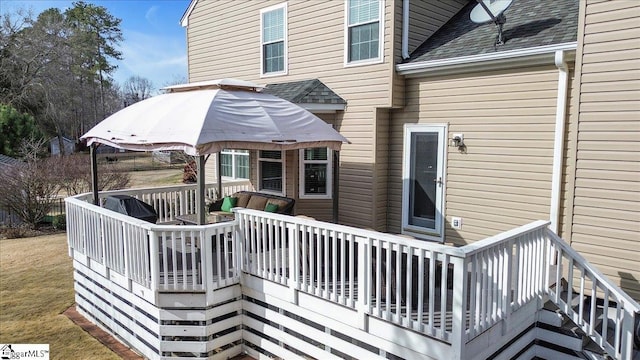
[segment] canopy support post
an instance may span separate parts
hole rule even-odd
[[[338,223],[339,213],[338,215],[339,207],[339,198],[338,200],[339,192],[339,170],[340,166],[339,162],[340,160],[340,156],[339,151],[333,151],[333,183],[332,189],[333,211],[333,223]]]
[[[216,156],[217,172],[217,199],[215,200],[223,198],[222,191],[222,170],[221,157],[222,153],[221,152],[217,152]]]
[[[197,157],[197,215],[197,225],[203,225],[206,223],[205,194],[205,176],[204,172],[205,160],[205,156],[201,155]]]
[[[98,172],[97,162],[97,144],[93,143],[90,147],[91,167],[92,190],[93,196],[93,203],[99,206],[98,185],[98,177],[97,170]]]

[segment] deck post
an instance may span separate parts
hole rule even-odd
[[[217,152],[216,156],[217,188],[217,195],[215,199],[214,200],[222,199],[224,196],[223,197],[222,176],[222,167],[221,160],[222,154],[221,152]]]
[[[358,253],[357,276],[356,281],[358,282],[358,286],[357,290],[358,294],[356,305],[356,308],[358,315],[359,328],[364,331],[368,331],[368,323],[367,318],[369,310],[368,307],[368,286],[369,278],[367,269],[370,267],[370,258],[371,254],[368,252],[370,240],[367,237],[366,241],[360,241],[357,243]]]
[[[97,144],[93,143],[90,147],[91,167],[92,190],[93,196],[93,201],[94,205],[99,205],[98,186],[98,179],[97,170],[98,172],[97,163]]]
[[[201,155],[197,157],[197,192],[196,196],[197,214],[197,224],[202,225],[206,223],[205,198],[205,177],[204,173],[205,161],[205,157]]]
[[[218,236],[215,231],[202,230],[199,235],[202,249],[200,261],[201,261],[202,277],[202,282],[204,289],[206,292],[206,304],[209,306],[215,303],[214,294],[214,276],[212,275],[214,272],[213,264],[221,261],[226,254],[221,252],[222,246],[216,252],[217,258],[213,259],[213,244],[220,241],[228,241],[225,236]],[[220,285],[222,274],[218,273],[218,288]],[[216,241],[211,241],[214,236],[216,237]]]
[[[290,226],[285,226],[285,230],[288,234],[287,238],[289,239],[288,248],[288,262],[287,267],[289,271],[288,280],[288,284],[291,294],[291,302],[296,305],[298,305],[299,279],[299,250],[298,248],[300,239],[299,236],[300,232],[297,224],[293,224]]]
[[[332,196],[332,200],[333,214],[332,221],[337,224],[339,221],[339,183],[340,155],[340,151],[334,151],[333,166],[333,173]]]
[[[452,256],[450,262],[454,267],[453,273],[452,314],[452,329],[450,341],[452,352],[452,359],[466,359],[466,352],[465,350],[466,342],[467,292],[467,278],[466,273],[467,263],[466,258]]]
[[[634,338],[635,316],[634,312],[630,309],[629,304],[625,302],[624,304],[624,309],[623,322],[621,332],[621,338],[620,349],[621,359],[631,359],[634,353],[633,346],[634,348]]]
[[[159,253],[160,255],[158,240],[158,235],[156,231],[150,230],[148,238],[149,238],[149,250],[150,254],[149,258],[150,276],[150,282],[149,287],[152,291],[155,305],[158,301],[158,289],[160,272],[159,265]]]

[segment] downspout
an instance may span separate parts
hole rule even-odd
[[[409,58],[408,47],[409,20],[409,0],[403,0],[403,9],[402,32],[402,58],[405,59]]]
[[[555,51],[555,64],[559,71],[558,78],[558,87],[556,113],[554,148],[551,194],[550,219],[551,224],[550,229],[557,234],[559,229],[560,212],[561,186],[564,161],[565,126],[566,120],[566,112],[568,89],[568,68],[565,56],[565,52],[562,50]]]

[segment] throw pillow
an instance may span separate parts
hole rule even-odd
[[[224,198],[221,208],[221,210],[227,212],[231,212],[232,207],[236,207],[238,198],[234,197],[228,197],[228,196]]]
[[[264,209],[265,212],[269,212],[276,213],[279,208],[279,206],[275,204],[271,203],[267,203]]]
[[[281,199],[272,199],[270,198],[267,202],[267,204],[273,204],[278,206],[278,209],[284,209],[289,203],[288,201]]]

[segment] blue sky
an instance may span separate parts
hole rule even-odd
[[[86,0],[85,2],[95,4],[107,8],[110,14],[122,20],[120,27],[124,38],[119,47],[124,59],[117,62],[118,68],[114,74],[115,81],[121,84],[132,75],[142,76],[152,81],[155,89],[162,87],[169,82],[174,82],[176,78],[187,78],[186,31],[180,24],[180,20],[183,14],[189,6],[190,0]],[[72,6],[73,1],[61,0],[0,0],[0,13],[13,12],[19,8],[32,9],[35,16],[47,8],[55,7],[64,10]]]

